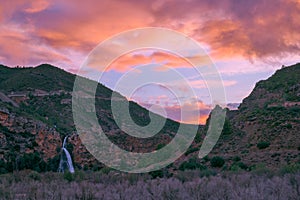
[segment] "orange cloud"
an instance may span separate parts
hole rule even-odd
[[[245,33],[241,29],[241,25],[234,21],[224,19],[226,20],[213,21],[209,21],[205,23],[201,29],[201,39],[211,45],[212,49],[214,49],[213,54],[217,54],[215,55],[222,58],[225,57],[229,57],[239,55],[246,55],[246,51],[251,48],[251,44],[249,39]],[[248,55],[251,56],[253,55]]]
[[[209,113],[211,110],[211,106],[210,106],[199,100],[195,99],[190,99],[188,98],[183,101],[183,103],[181,99],[181,106],[178,102],[166,95],[160,95],[156,96],[152,96],[147,98],[147,100],[143,100],[138,96],[136,96],[129,100],[132,100],[138,103],[148,109],[153,105],[158,105],[162,106],[165,111],[166,112],[159,112],[157,113],[161,115],[174,120],[176,121],[193,124],[205,124],[206,120],[208,117]],[[186,114],[185,113],[185,118],[184,120],[181,116],[182,109]]]
[[[198,123],[192,123],[195,124],[200,124],[205,125],[207,120],[209,116],[209,114],[205,115],[200,116],[200,119],[199,117]]]
[[[55,63],[59,64],[60,63],[66,63],[71,64],[71,60],[66,56],[60,52],[57,51],[52,48],[42,44],[37,41],[33,41],[31,37],[31,33],[35,30],[31,28],[25,28],[21,26],[13,24],[9,26],[0,26],[0,41],[1,45],[0,49],[2,52],[0,60],[4,63],[7,63],[13,65],[20,65],[18,66],[27,65],[36,65],[47,62]]]
[[[93,0],[89,0],[83,4],[79,1],[66,1],[62,3],[62,7],[65,7],[65,11],[60,13],[58,22],[54,20],[43,26],[42,21],[38,20],[36,22],[40,27],[38,31],[39,37],[43,38],[49,45],[53,45],[57,48],[64,48],[69,46],[78,48],[78,50],[89,51],[102,41],[114,35],[126,30],[139,27],[144,26],[152,21],[152,17],[146,10],[140,9],[138,7],[124,1],[111,1],[107,0],[101,1]],[[42,16],[46,19],[53,17],[52,14],[46,13]]]
[[[176,55],[174,55],[168,52],[163,52],[161,51],[148,49],[148,50],[143,49],[141,53],[139,53],[140,51],[138,50],[124,55],[115,60],[106,70],[113,70],[121,72],[124,72],[130,69],[134,66],[145,65],[145,64],[158,63],[163,65],[154,69],[157,71],[165,71],[169,69],[170,68],[181,68],[192,67],[191,64],[184,59]]]

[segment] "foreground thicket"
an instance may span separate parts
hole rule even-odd
[[[108,175],[96,172],[88,173],[79,172],[74,175],[70,174],[47,173],[41,174],[31,171],[22,171],[17,173],[0,175],[0,199],[142,199],[233,199],[298,199],[300,195],[300,172],[277,175],[266,173],[262,174],[241,172],[243,173],[227,173],[220,175],[213,175],[200,177],[198,171],[189,171],[181,173],[173,177],[152,179],[147,175],[125,174],[111,173]]]

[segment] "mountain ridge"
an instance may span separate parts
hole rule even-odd
[[[31,168],[41,171],[54,170],[57,164],[62,138],[66,135],[70,135],[68,149],[71,153],[77,169],[104,169],[105,167],[89,154],[81,143],[74,126],[71,109],[72,87],[76,76],[51,65],[41,65],[36,68],[10,68],[0,65],[0,90],[5,96],[18,102],[18,107],[1,99],[0,104],[0,145],[0,156],[3,160],[0,164],[1,172]],[[238,110],[228,111],[221,137],[212,152],[204,159],[199,160],[195,159],[207,130],[208,126],[198,126],[198,132],[194,141],[186,153],[169,167],[168,171],[173,172],[177,170],[212,167],[212,161],[214,157],[222,157],[225,161],[220,169],[233,169],[240,168],[244,170],[249,170],[262,163],[271,168],[277,168],[288,164],[299,163],[300,147],[299,139],[300,125],[299,106],[298,102],[300,94],[299,80],[300,63],[279,69],[268,79],[258,82],[250,95],[243,100]],[[99,123],[111,141],[128,151],[139,152],[148,152],[161,148],[172,140],[180,124],[169,119],[158,135],[148,140],[139,140],[128,135],[118,128],[113,118],[110,106],[110,99],[112,91],[99,83],[96,94],[96,107]],[[129,102],[131,109],[131,114],[135,122],[140,125],[146,125],[150,122],[149,111],[134,102]],[[27,163],[36,163],[29,167]],[[17,81],[24,81],[24,86]],[[36,85],[33,81],[39,81]]]
[[[38,165],[41,171],[54,170],[53,166],[57,165],[60,146],[64,136],[69,135],[69,151],[71,152],[77,168],[97,168],[103,166],[93,158],[81,143],[75,129],[72,114],[72,91],[75,75],[66,72],[50,65],[41,65],[35,68],[13,68],[1,67],[0,72],[5,71],[5,78],[0,79],[0,84],[2,97],[0,103],[0,109],[1,125],[0,137],[4,145],[0,156],[5,160],[3,171],[7,171],[19,169],[23,169],[26,165],[19,166],[19,160],[28,160],[28,154],[40,163],[44,163],[42,167]],[[95,96],[98,120],[108,138],[123,148],[129,150],[139,152],[146,152],[155,150],[159,144],[167,144],[175,134],[178,127],[178,123],[168,119],[162,131],[155,136],[149,139],[138,139],[130,136],[120,130],[114,121],[110,106],[110,99],[113,91],[98,83],[98,85]],[[143,126],[150,123],[149,112],[134,102],[129,102],[131,115],[136,123]],[[46,143],[50,140],[53,145],[57,147],[57,152],[52,149],[55,147],[48,147],[49,153],[43,146],[42,140]],[[17,106],[7,101],[8,98],[18,104]],[[128,101],[120,95],[120,101]],[[49,138],[51,134],[55,136],[53,139]],[[17,78],[21,83],[14,82]],[[45,127],[43,130],[38,127]],[[50,163],[55,161],[55,165]],[[27,134],[19,134],[23,132]],[[34,127],[33,129],[27,127]]]

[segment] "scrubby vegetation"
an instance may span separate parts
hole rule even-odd
[[[179,170],[183,171],[187,170],[191,170],[198,169],[202,170],[206,169],[206,166],[203,165],[198,161],[199,159],[193,157],[191,158],[187,161],[183,162],[179,167]]]
[[[224,165],[225,161],[222,157],[216,156],[214,157],[210,160],[210,162],[212,167],[222,167]]]
[[[180,173],[170,178],[165,177],[153,179],[148,175],[112,173],[106,174],[98,172],[78,172],[74,174],[45,173],[41,174],[31,171],[23,171],[11,174],[0,175],[0,199],[142,199],[238,199],[297,199],[300,195],[300,173],[286,174],[279,175],[266,173],[259,175],[255,173],[227,173],[220,175],[201,176],[198,170],[194,170]]]

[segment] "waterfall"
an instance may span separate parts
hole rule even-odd
[[[60,162],[58,171],[60,172],[64,172],[64,170],[65,166],[64,168],[65,163],[66,163],[70,173],[74,173],[75,172],[72,161],[70,154],[66,148],[65,147],[66,141],[68,136],[66,136],[63,141],[63,144],[62,149]],[[66,158],[66,161],[63,155],[64,154]]]
[[[65,144],[68,136],[66,136],[63,141],[63,145],[62,148],[65,148]]]
[[[71,157],[67,149],[65,148],[63,148],[65,154],[67,158],[68,167],[70,172],[73,173],[74,173],[74,167],[73,166]]]

